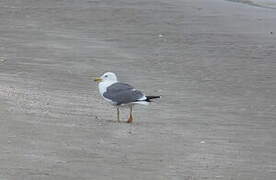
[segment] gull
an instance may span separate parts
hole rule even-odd
[[[99,93],[103,98],[104,99],[117,108],[117,121],[120,122],[120,112],[119,108],[122,107],[129,107],[130,111],[129,116],[127,123],[131,123],[133,122],[132,109],[134,105],[138,104],[143,105],[148,105],[150,101],[152,103],[151,99],[160,98],[160,96],[145,96],[145,94],[140,91],[136,89],[132,86],[128,84],[119,82],[115,73],[111,72],[105,72],[101,77],[95,78],[94,82],[98,82]]]

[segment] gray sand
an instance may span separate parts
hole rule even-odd
[[[99,1],[83,0],[38,0],[32,1],[12,0],[1,0],[0,6],[0,180],[80,180],[103,179],[127,180],[131,179],[156,180],[169,179],[182,180],[213,179],[240,180],[269,180],[276,179],[276,51],[276,10],[219,0],[157,0],[132,1],[128,0],[103,0]],[[116,110],[101,99],[93,78],[107,71],[116,72],[120,80],[128,82],[149,95],[162,95],[163,98],[149,106],[136,106],[134,110],[134,124],[116,123]],[[122,119],[127,120],[128,109],[125,109]]]

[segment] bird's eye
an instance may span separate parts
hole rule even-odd
[[[108,77],[108,75],[103,76],[106,77]]]

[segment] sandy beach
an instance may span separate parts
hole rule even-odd
[[[152,180],[216,180],[269,180],[276,179],[276,14],[276,9],[249,5],[251,4],[219,0],[118,0],[53,0],[43,1],[1,0],[0,6],[0,180],[7,180],[127,180],[131,179]],[[104,101],[99,95],[97,85],[92,79],[108,71],[116,72],[120,81],[127,82],[149,95],[162,95],[161,99],[148,106],[136,106],[134,110],[134,124],[116,123],[116,109]],[[124,109],[122,116],[122,120],[127,120],[128,110]]]

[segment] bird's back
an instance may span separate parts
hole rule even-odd
[[[103,96],[108,99],[112,100],[117,105],[126,104],[130,103],[135,102],[144,97],[144,95],[141,91],[137,90],[129,84],[117,82],[113,84],[108,87],[107,88],[105,93],[103,93]]]

